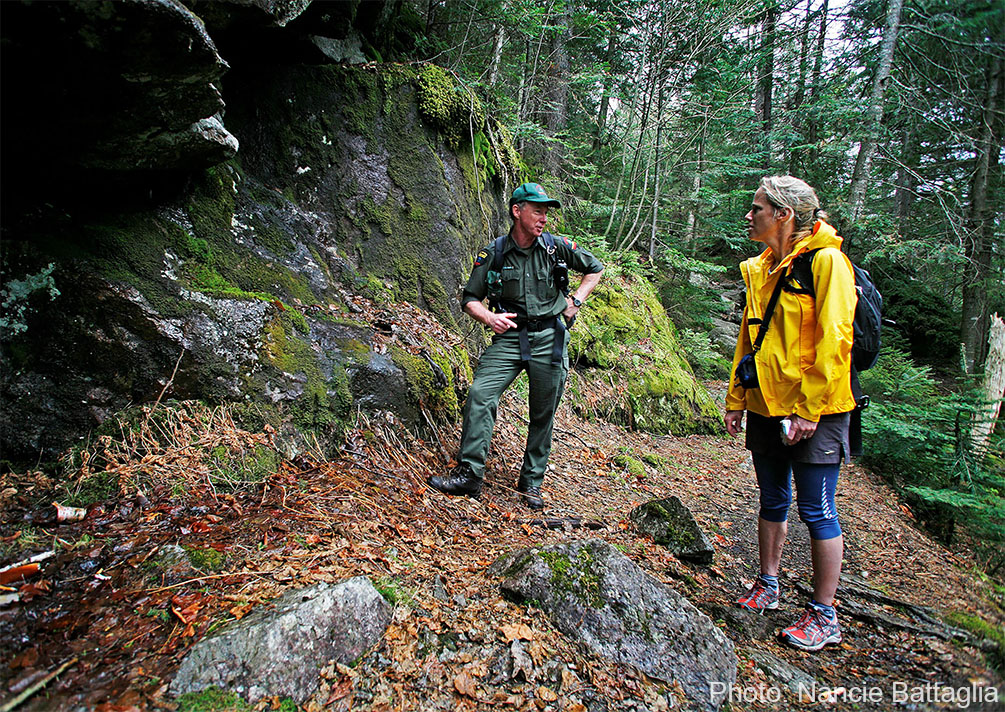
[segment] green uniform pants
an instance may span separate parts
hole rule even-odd
[[[520,485],[541,487],[550,453],[554,416],[563,393],[569,366],[568,356],[564,349],[561,364],[551,364],[555,333],[554,328],[528,333],[531,361],[521,362],[520,341],[515,331],[496,337],[483,354],[474,376],[465,407],[459,461],[468,465],[479,480],[484,476],[485,462],[496,419],[498,402],[502,394],[523,369],[527,369],[529,381],[529,424],[527,440],[520,476]],[[559,336],[565,339],[567,348],[568,330]]]

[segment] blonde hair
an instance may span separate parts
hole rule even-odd
[[[821,209],[819,200],[814,189],[802,180],[789,175],[764,177],[760,182],[760,187],[764,189],[768,202],[776,208],[790,208],[794,217],[794,230],[790,240],[793,243],[812,233],[816,220],[827,220],[828,214]]]

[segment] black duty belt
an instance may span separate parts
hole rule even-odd
[[[528,333],[541,331],[554,328],[555,332],[551,364],[556,365],[561,364],[564,356],[564,347],[566,326],[562,315],[543,319],[516,319],[517,328],[503,333],[497,338],[504,338],[515,333],[519,338],[520,343],[521,361],[529,362],[531,357]]]

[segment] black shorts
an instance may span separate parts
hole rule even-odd
[[[780,423],[783,417],[767,417],[747,411],[745,446],[751,452],[771,457],[797,462],[815,464],[834,464],[848,459],[850,452],[849,431],[850,413],[822,415],[813,436],[792,445],[785,445],[782,440]]]

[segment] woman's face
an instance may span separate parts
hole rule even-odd
[[[753,241],[764,242],[779,231],[782,221],[776,219],[777,209],[769,203],[763,188],[758,188],[754,196],[753,202],[750,211],[744,216],[748,226],[748,235]]]

